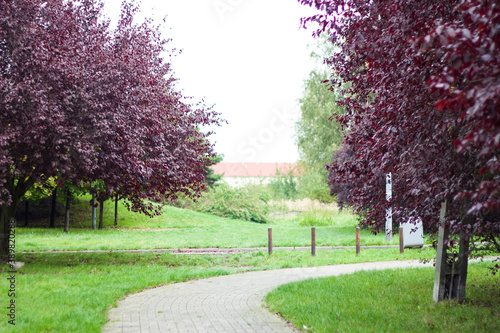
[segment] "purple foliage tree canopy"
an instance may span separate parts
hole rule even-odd
[[[18,202],[33,185],[53,176],[76,183],[100,180],[109,192],[118,192],[131,203],[131,208],[149,214],[156,213],[153,207],[143,199],[155,199],[160,195],[169,196],[179,192],[196,195],[204,186],[204,169],[214,154],[206,134],[200,131],[201,126],[219,123],[218,115],[203,105],[192,105],[172,87],[174,82],[169,65],[162,57],[167,41],[161,38],[159,29],[148,20],[140,24],[134,23],[135,6],[124,3],[117,28],[112,31],[102,13],[102,3],[98,0],[67,1],[59,0],[14,0],[0,2],[0,202],[2,206],[0,248],[2,254],[7,252],[6,236],[9,232],[8,222],[13,216]]]
[[[410,217],[421,217],[425,227],[435,231],[439,223],[440,203],[446,200],[448,209],[445,223],[453,234],[494,242],[500,250],[500,157],[500,5],[494,0],[417,0],[413,1],[391,0],[299,0],[303,4],[317,7],[323,13],[303,20],[305,24],[316,21],[321,27],[314,35],[327,32],[340,51],[327,60],[335,76],[339,77],[341,82],[350,82],[341,104],[347,107],[347,115],[337,117],[347,129],[343,143],[350,154],[337,157],[329,167],[329,178],[332,188],[349,184],[348,201],[359,211],[365,214],[365,224],[372,225],[378,231],[384,229],[385,210],[391,204],[396,221],[405,223]],[[393,173],[394,196],[390,204],[385,200],[384,174]]]

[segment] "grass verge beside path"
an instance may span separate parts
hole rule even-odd
[[[116,252],[94,253],[47,253],[37,254],[27,253],[18,255],[17,260],[25,262],[25,266],[16,273],[16,332],[71,332],[75,333],[99,332],[106,321],[108,310],[127,294],[163,284],[190,280],[253,270],[262,270],[293,267],[302,267],[355,262],[417,259],[434,257],[435,251],[431,249],[415,250],[408,250],[402,255],[395,249],[362,251],[357,258],[352,250],[318,251],[315,258],[305,251],[276,251],[269,257],[266,252],[237,253],[220,255],[178,255],[167,253],[132,253]],[[9,269],[3,262],[0,266],[0,304],[6,304],[10,301],[7,297]],[[9,331],[11,327],[5,318],[0,323],[0,332]]]
[[[57,229],[42,228],[49,223],[44,221],[30,224],[36,228],[16,228],[16,244],[17,260],[27,263],[15,274],[16,332],[99,332],[106,321],[108,310],[128,294],[163,284],[254,270],[315,266],[348,263],[435,258],[435,249],[407,250],[402,255],[396,248],[362,250],[360,256],[356,257],[353,249],[337,250],[317,250],[315,258],[311,256],[309,251],[280,251],[275,249],[270,257],[264,251],[210,255],[192,255],[150,252],[138,253],[119,252],[81,253],[51,252],[61,250],[110,250],[175,248],[234,248],[267,246],[267,228],[273,227],[273,246],[310,246],[310,225],[316,225],[316,246],[352,246],[355,242],[356,217],[346,212],[320,217],[319,222],[310,216],[306,219],[288,218],[261,224],[238,220],[233,220],[171,207],[164,207],[164,214],[150,219],[144,216],[127,211],[120,203],[119,228],[113,227],[111,203],[106,204],[104,223],[104,230],[91,230],[88,204],[80,202],[82,209],[76,209],[69,234],[62,233],[62,220],[56,222]],[[5,262],[0,262],[0,305],[9,303],[9,270]],[[374,235],[362,230],[361,245],[387,245],[384,235]],[[413,288],[412,279],[402,280],[399,285],[403,291]],[[11,328],[6,319],[0,322],[0,332],[7,331]],[[47,253],[33,253],[29,251],[52,251]],[[391,244],[395,246],[398,242],[395,236]],[[397,308],[399,300],[391,298]]]
[[[359,272],[342,276],[307,280],[278,287],[265,298],[272,312],[277,312],[299,329],[309,332],[442,332],[500,332],[500,276],[489,273],[490,263],[474,263],[469,265],[469,273],[467,279],[467,300],[460,305],[457,301],[434,303],[432,296],[434,273],[433,268]]]

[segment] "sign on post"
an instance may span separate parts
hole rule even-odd
[[[421,218],[417,218],[415,221],[410,218],[405,224],[401,224],[400,227],[403,231],[403,247],[421,247],[424,245],[423,230],[423,224]]]

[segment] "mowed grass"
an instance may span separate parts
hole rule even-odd
[[[467,281],[467,300],[460,304],[456,301],[435,303],[432,296],[434,269],[430,268],[363,272],[335,277],[308,280],[281,286],[266,296],[266,301],[272,312],[278,313],[300,330],[311,332],[464,332],[500,332],[500,276],[491,274],[488,268],[492,263],[470,263]]]
[[[160,252],[131,253],[123,252],[73,253],[57,252],[57,250],[105,250],[206,247],[244,247],[267,246],[267,229],[272,226],[274,246],[306,246],[310,244],[310,226],[316,226],[316,245],[354,245],[354,233],[357,217],[347,212],[321,212],[314,217],[311,213],[272,220],[269,224],[227,219],[172,207],[165,207],[163,215],[150,218],[131,212],[120,205],[118,228],[113,226],[113,202],[107,202],[103,230],[90,230],[90,210],[85,202],[81,202],[73,211],[72,224],[69,234],[62,233],[62,219],[57,220],[56,229],[47,229],[48,221],[36,221],[37,228],[16,228],[16,242],[17,260],[26,263],[16,274],[16,332],[100,332],[107,319],[108,310],[128,294],[164,284],[256,270],[393,260],[428,259],[435,257],[435,250],[428,248],[407,250],[402,254],[395,248],[362,250],[360,255],[356,257],[354,249],[328,250],[317,249],[315,258],[307,251],[281,251],[276,249],[270,257],[266,251],[212,255],[182,255]],[[0,267],[0,304],[8,304],[9,272],[4,261]],[[362,245],[386,244],[384,235],[373,236],[367,231],[362,231]],[[9,331],[12,327],[5,320],[0,322],[0,332]],[[402,289],[410,289],[414,286],[403,279],[400,284]],[[51,251],[47,253],[33,253],[20,251]],[[357,289],[356,281],[348,288]],[[393,298],[396,308],[399,301]],[[425,292],[432,293],[432,287]]]
[[[63,218],[57,218],[55,229],[47,228],[48,220],[30,222],[34,227],[17,227],[16,251],[88,250],[102,250],[203,248],[267,247],[268,228],[273,228],[273,245],[277,247],[286,246],[309,246],[311,241],[311,228],[314,224],[310,212],[290,218],[274,219],[269,223],[263,224],[241,220],[230,219],[169,206],[164,206],[162,215],[151,218],[144,215],[128,211],[119,201],[118,227],[114,227],[114,202],[109,201],[105,203],[104,218],[104,230],[91,230],[91,211],[86,199],[73,206],[69,233],[63,233]],[[358,220],[355,215],[347,211],[341,212],[318,212],[316,232],[316,246],[355,246],[355,230]],[[369,230],[361,230],[362,245],[388,245],[383,234],[373,235]],[[396,236],[390,244],[397,245]]]
[[[107,319],[107,311],[127,294],[138,292],[146,288],[163,284],[227,274],[230,272],[220,267],[185,266],[169,267],[168,263],[155,264],[156,258],[151,256],[137,256],[126,254],[108,254],[84,254],[80,255],[62,254],[49,254],[37,256],[20,256],[17,260],[24,260],[27,265],[15,274],[15,290],[16,318],[15,327],[7,323],[6,315],[0,323],[0,332],[100,332]],[[12,274],[6,272],[6,265],[2,265],[0,288],[2,292],[0,298],[2,306],[8,304],[7,291],[9,287],[7,278]]]
[[[94,253],[30,253],[18,254],[17,260],[25,262],[25,266],[15,273],[16,332],[99,332],[106,321],[108,310],[128,294],[164,284],[255,270],[264,270],[294,267],[304,267],[372,261],[417,259],[432,258],[435,254],[432,248],[408,250],[402,255],[396,249],[378,250],[372,249],[364,251],[357,257],[352,249],[340,250],[320,250],[313,258],[308,251],[276,251],[270,256],[264,251],[214,255],[181,255],[151,252],[141,253],[114,252]],[[0,304],[8,306],[9,274],[7,264],[1,263],[0,268]],[[0,323],[0,332],[9,331],[12,327],[3,319]]]

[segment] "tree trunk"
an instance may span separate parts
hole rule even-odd
[[[71,192],[68,190],[66,194],[66,198],[65,217],[65,221],[64,232],[68,233],[69,231],[70,214],[71,196]]]
[[[24,227],[28,227],[29,218],[28,213],[29,215],[29,202],[27,199],[25,202],[25,218]]]
[[[459,279],[455,282],[457,286],[458,291],[456,291],[456,297],[460,300],[464,300],[466,297],[466,284],[468,272],[468,263],[469,241],[469,237],[462,235],[460,238],[459,252],[458,261],[459,259],[459,264],[456,271],[459,275]]]
[[[103,229],[103,212],[104,200],[102,200],[101,202],[100,200],[99,215],[99,224],[98,229]]]
[[[18,180],[16,187],[13,181],[9,181],[10,185],[7,187],[12,195],[10,200],[12,200],[10,205],[2,204],[0,216],[0,255],[8,255],[10,249],[15,250],[14,249],[15,245],[15,229],[16,225],[15,216],[18,204],[20,200],[33,184],[32,179],[27,179],[23,180]],[[2,197],[4,203],[8,198]],[[11,239],[11,243],[9,243],[9,238]],[[10,248],[9,245],[14,246]]]
[[[56,207],[57,191],[57,187],[53,190],[52,195],[51,207],[50,220],[50,225],[49,223],[50,228],[55,228],[55,219]]]
[[[448,202],[444,201],[441,206],[440,219],[441,224],[439,228],[438,236],[437,251],[433,297],[436,303],[445,300],[458,299],[461,301],[465,299],[466,293],[466,283],[468,267],[468,259],[469,241],[468,237],[460,235],[459,254],[447,253],[448,246],[444,243],[449,237],[449,230],[443,223],[445,216]]]
[[[118,194],[116,194],[115,201],[115,208],[114,225],[117,226],[118,226]]]
[[[9,246],[15,244],[15,214],[17,207],[17,202],[13,202],[9,207],[3,203],[0,216],[0,226],[1,230],[0,235],[0,255],[9,255]],[[10,247],[13,251],[15,247]],[[10,256],[7,260],[11,260]],[[16,258],[12,258],[13,261]]]

